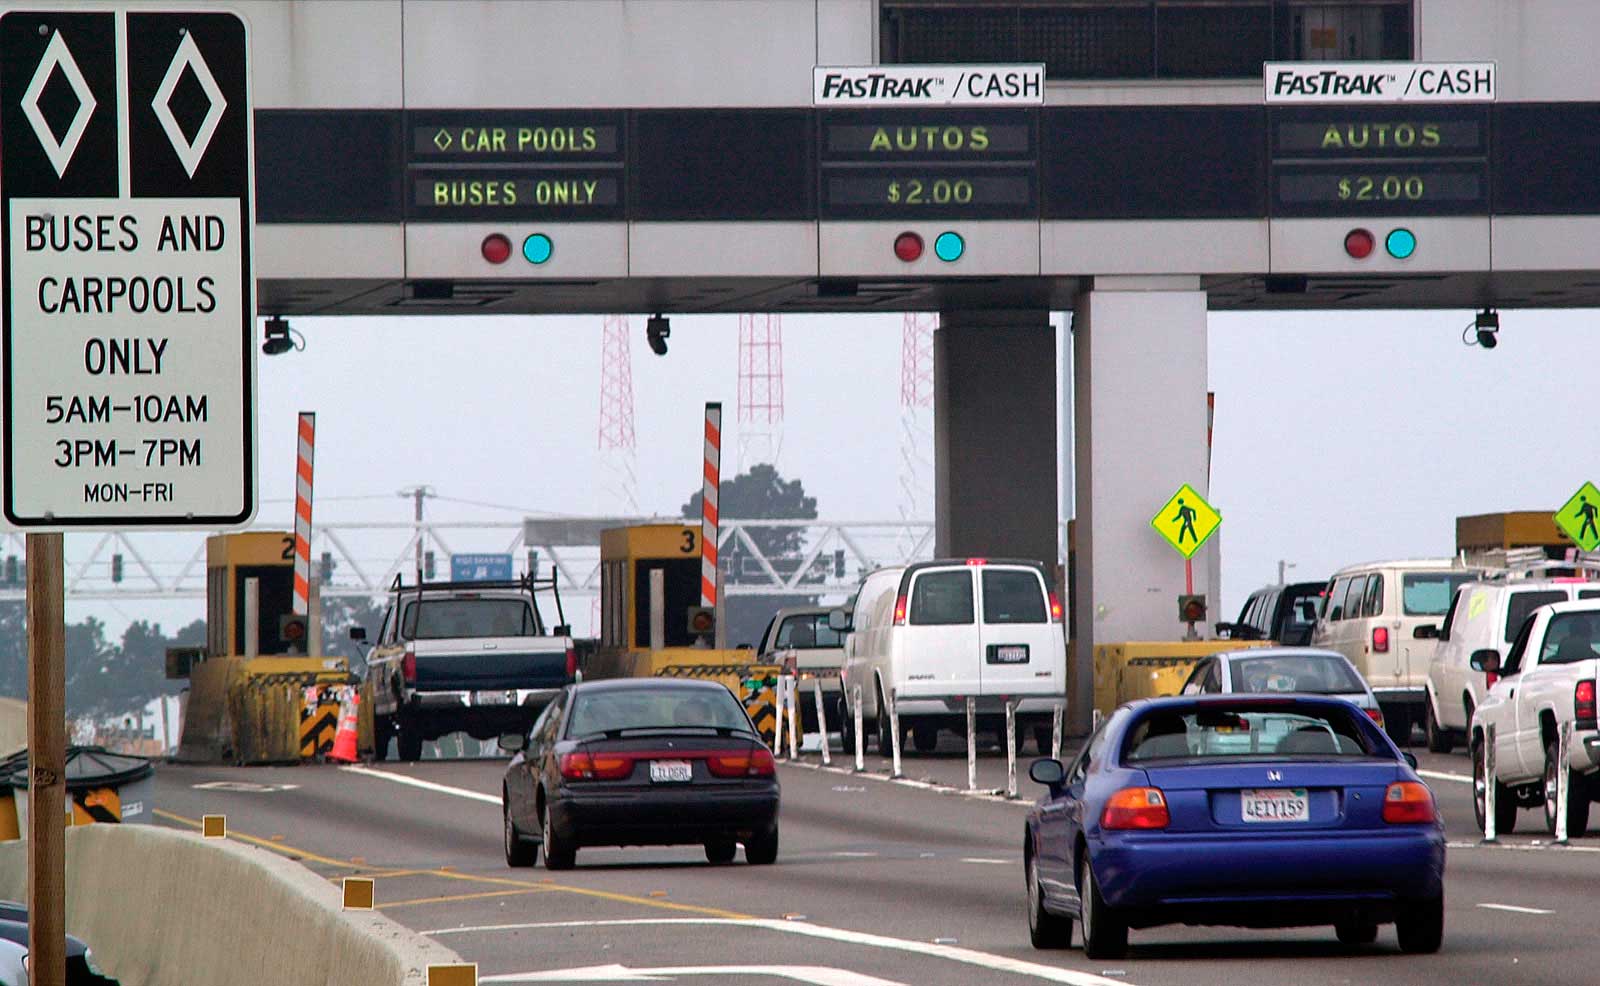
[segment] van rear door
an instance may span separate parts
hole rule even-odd
[[[1030,567],[993,565],[977,568],[980,596],[982,657],[980,672],[983,695],[1053,694],[1064,690],[1064,653],[1050,615],[1047,591],[1040,573]]]
[[[975,568],[965,566],[915,570],[910,587],[906,626],[901,629],[897,659],[899,677],[920,695],[977,695],[980,691],[981,641],[976,619]]]

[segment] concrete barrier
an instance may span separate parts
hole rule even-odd
[[[27,706],[25,702],[10,698],[0,698],[0,757],[7,756],[27,746]]]
[[[393,922],[376,912],[343,911],[338,887],[297,864],[264,849],[154,826],[95,825],[70,829],[67,834],[67,930],[90,944],[100,965],[125,986],[174,986],[191,982],[220,986],[254,986],[267,981],[309,986],[378,986],[382,984],[424,986],[427,965],[461,962],[456,953]],[[26,891],[26,842],[0,845],[0,897],[23,901]]]

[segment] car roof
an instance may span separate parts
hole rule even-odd
[[[716,680],[681,677],[629,677],[580,682],[569,687],[573,695],[612,691],[658,689],[681,689],[685,688],[727,692],[727,686]],[[730,667],[730,672],[737,670]]]
[[[817,606],[802,606],[800,607],[784,607],[777,610],[774,615],[774,620],[796,615],[824,615],[830,612],[835,607]]]
[[[1348,658],[1340,652],[1331,649],[1293,646],[1279,646],[1260,648],[1245,648],[1218,652],[1210,656],[1228,659],[1236,659],[1277,658],[1303,656],[1340,659],[1348,663]]]
[[[1416,558],[1408,559],[1366,562],[1343,567],[1333,573],[1332,578],[1364,572],[1386,569],[1402,568],[1432,571],[1458,570],[1464,573],[1476,573],[1482,571],[1481,567],[1463,565],[1453,558]]]
[[[1314,705],[1318,706],[1360,709],[1352,702],[1340,696],[1311,693],[1287,692],[1267,694],[1241,694],[1237,693],[1178,696],[1164,696],[1135,700],[1124,706],[1131,711],[1142,713],[1169,708],[1176,709],[1215,705],[1259,704],[1263,706],[1284,705]]]
[[[1324,588],[1327,579],[1312,581],[1305,581],[1290,583],[1275,583],[1264,586],[1250,593],[1250,597],[1258,596],[1276,591],[1295,593],[1317,592]]]
[[[1566,589],[1570,587],[1581,586],[1600,589],[1600,582],[1572,576],[1554,576],[1541,578],[1481,579],[1463,584],[1461,588],[1482,588],[1512,591],[1534,589]]]

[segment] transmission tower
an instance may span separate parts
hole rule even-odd
[[[626,316],[612,315],[604,318],[603,333],[598,441],[607,488],[617,508],[633,514],[638,513],[635,461],[636,447],[629,322]]]
[[[776,314],[746,314],[740,316],[738,387],[738,469],[745,472],[754,464],[763,462],[775,464],[781,451],[784,408],[783,361],[781,316]]]
[[[933,332],[938,316],[930,313],[906,313],[903,320],[900,403],[901,407],[900,476],[901,494],[900,513],[903,521],[925,520],[933,514],[932,474]],[[907,526],[904,539],[913,539],[920,536]],[[901,547],[909,555],[914,548],[907,543]]]

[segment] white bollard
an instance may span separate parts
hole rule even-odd
[[[1015,727],[1015,714],[1017,706],[1017,700],[1007,698],[1005,704],[1006,741],[1007,761],[1007,797],[1014,799],[1018,796],[1017,787],[1017,741]]]
[[[785,693],[783,676],[780,675],[774,688],[774,709],[775,713],[774,734],[771,748],[775,758],[783,757],[783,742],[785,723]]]
[[[1554,840],[1557,844],[1567,845],[1569,837],[1567,818],[1568,802],[1571,796],[1569,772],[1568,768],[1571,736],[1571,720],[1560,722],[1558,731],[1557,754],[1557,767],[1556,814]]]
[[[855,685],[852,689],[852,696],[851,707],[853,718],[855,745],[855,772],[860,773],[865,771],[863,727],[863,718],[861,704],[862,697],[860,685]]]
[[[820,745],[821,761],[823,765],[830,765],[829,734],[827,727],[821,682],[819,678],[812,678],[818,727],[820,735]]]
[[[1065,709],[1063,703],[1057,703],[1053,709],[1052,720],[1052,735],[1051,748],[1048,755],[1052,758],[1059,760],[1061,755],[1064,714]]]
[[[968,790],[977,790],[977,784],[975,699],[975,698],[968,695],[965,700],[965,713],[967,748],[968,772]]]
[[[901,766],[901,734],[898,717],[895,690],[891,689],[887,697],[891,736],[892,762],[891,777],[899,779],[903,776]]]
[[[790,721],[789,736],[790,760],[799,760],[800,730],[800,721],[798,709],[798,681],[796,677],[791,675],[787,680],[789,723]]]
[[[1497,842],[1496,821],[1496,759],[1495,754],[1496,732],[1495,724],[1489,723],[1486,727],[1486,733],[1484,753],[1484,842]]]

